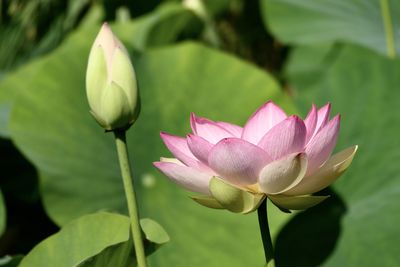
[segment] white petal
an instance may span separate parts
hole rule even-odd
[[[304,153],[298,154],[292,154],[282,159],[272,162],[267,165],[262,169],[258,180],[261,191],[267,194],[279,194],[284,192],[297,185],[301,180],[304,176],[307,169],[307,159]]]
[[[317,192],[327,187],[343,174],[345,170],[349,167],[353,159],[358,147],[357,146],[353,146],[342,151],[334,155],[315,173],[312,176],[304,177],[302,181],[298,185],[291,189],[285,192],[285,195],[298,195],[309,194]]]
[[[320,203],[329,197],[330,196],[312,196],[308,195],[298,196],[287,196],[280,195],[276,196],[268,196],[269,199],[277,206],[284,209],[293,210],[302,210],[307,209],[316,205]]]
[[[160,161],[163,162],[167,162],[174,163],[180,165],[185,166],[182,162],[175,158],[172,158],[160,157]]]

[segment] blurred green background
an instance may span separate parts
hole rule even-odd
[[[400,218],[400,59],[400,0],[210,0],[172,1],[150,0],[116,1],[62,0],[0,0],[0,256],[0,266],[16,266],[24,256],[21,266],[69,266],[78,266],[79,262],[67,263],[61,255],[67,251],[82,260],[97,258],[80,266],[116,266],[115,263],[99,263],[104,255],[123,255],[122,248],[129,243],[127,232],[115,233],[125,218],[99,214],[89,218],[80,216],[101,211],[127,213],[112,135],[104,133],[89,114],[84,85],[86,64],[90,47],[103,21],[109,21],[114,31],[126,45],[131,55],[141,90],[142,112],[138,121],[129,132],[128,141],[142,216],[157,220],[169,233],[171,241],[149,256],[150,266],[168,267],[173,266],[263,266],[263,252],[255,214],[244,216],[202,207],[189,199],[190,194],[169,181],[152,167],[152,162],[169,154],[159,137],[160,130],[181,135],[189,133],[189,112],[213,119],[242,124],[258,106],[270,99],[278,103],[289,113],[306,114],[313,102],[319,106],[331,101],[334,113],[342,113],[342,122],[337,151],[357,143],[361,147],[351,167],[328,191],[332,197],[320,205],[303,212],[285,214],[271,207],[270,218],[276,249],[278,266],[306,267],[321,266],[399,266]],[[63,232],[80,237],[77,245],[66,239],[40,243],[66,225]],[[85,225],[99,219],[98,232]],[[100,240],[94,247],[93,234]],[[119,266],[132,266],[121,262]]]

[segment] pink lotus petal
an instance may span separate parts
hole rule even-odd
[[[195,169],[190,167],[184,166],[169,162],[154,162],[153,165],[161,171],[165,175],[178,184],[191,191],[198,192],[203,194],[210,195],[208,187],[210,179],[212,178],[212,175]]]
[[[187,143],[189,148],[195,157],[205,164],[208,164],[208,157],[209,153],[213,146],[213,145],[203,138],[202,137],[191,134],[190,133],[187,137]]]
[[[328,123],[331,109],[331,105],[332,104],[328,103],[326,105],[320,108],[317,112],[317,116],[316,123],[313,133],[309,132],[307,132],[306,145],[312,140],[319,131],[320,130]]]
[[[215,145],[210,151],[208,161],[210,167],[221,176],[222,179],[237,185],[248,185],[256,183],[259,173],[264,166],[272,160],[264,150],[244,140],[237,138],[225,138]]]
[[[191,114],[191,119],[190,121],[193,133],[205,139],[210,142],[210,143],[215,144],[224,138],[231,137],[235,136],[230,132],[224,128],[217,124],[217,123],[207,119],[206,118],[196,117],[194,113]]]
[[[237,125],[225,122],[220,121],[215,123],[217,123],[217,124],[231,133],[236,137],[240,138],[242,134],[243,130],[243,128]]]
[[[249,119],[244,127],[242,135],[242,139],[244,139],[256,145],[266,133],[273,127],[280,122],[284,120],[287,116],[283,110],[272,102],[273,101],[268,101],[255,112]]]
[[[181,137],[168,134],[164,132],[161,132],[160,135],[165,144],[172,154],[179,160],[188,166],[193,167],[199,169],[209,169],[205,165],[198,161],[195,157],[191,152],[187,144],[187,143],[186,139]]]
[[[307,144],[314,134],[318,119],[317,110],[314,104],[313,104],[311,109],[304,121],[305,127],[306,125],[307,133],[305,143],[306,144]]]
[[[315,129],[314,135],[328,123],[331,109],[331,105],[332,104],[328,103],[326,105],[322,107],[318,110],[317,123]]]
[[[265,150],[272,158],[274,160],[279,159],[289,154],[303,151],[307,131],[303,121],[297,116],[294,115],[289,117],[272,128],[259,142],[258,146]]]
[[[315,172],[322,164],[326,162],[331,154],[332,151],[336,144],[338,134],[340,126],[340,115],[336,115],[333,119],[328,122],[311,140],[307,145],[305,151],[307,155],[308,159],[308,168],[306,176],[308,176]]]

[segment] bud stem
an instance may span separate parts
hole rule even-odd
[[[275,267],[274,249],[273,246],[269,228],[267,210],[267,197],[261,204],[257,210],[258,214],[258,218],[261,236],[263,244],[264,252],[267,264],[266,266],[269,267]]]
[[[126,130],[115,130],[114,132],[120,167],[121,171],[127,203],[131,224],[131,228],[133,240],[138,267],[147,267],[146,258],[143,243],[142,234],[139,222],[139,218],[138,207],[134,188],[133,183],[132,174],[128,154],[126,140]]]
[[[380,0],[381,15],[382,15],[385,33],[386,38],[387,54],[389,58],[395,58],[396,56],[396,51],[395,38],[394,36],[395,32],[393,29],[393,27],[390,9],[390,5],[388,0]]]

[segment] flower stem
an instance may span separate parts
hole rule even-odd
[[[133,240],[138,267],[147,267],[147,265],[142,236],[139,220],[138,208],[133,182],[131,168],[129,162],[126,140],[126,130],[114,131],[115,138],[119,161],[123,182],[131,224],[131,228]]]
[[[383,22],[385,31],[386,39],[387,51],[387,55],[391,58],[395,58],[396,54],[396,49],[395,45],[393,28],[392,23],[389,4],[388,0],[380,0],[380,4],[381,12],[383,18]]]
[[[270,233],[268,221],[267,208],[267,197],[261,204],[257,210],[258,214],[258,218],[261,236],[263,244],[264,252],[266,260],[267,265],[265,266],[270,267],[275,267],[275,263],[274,250]]]

